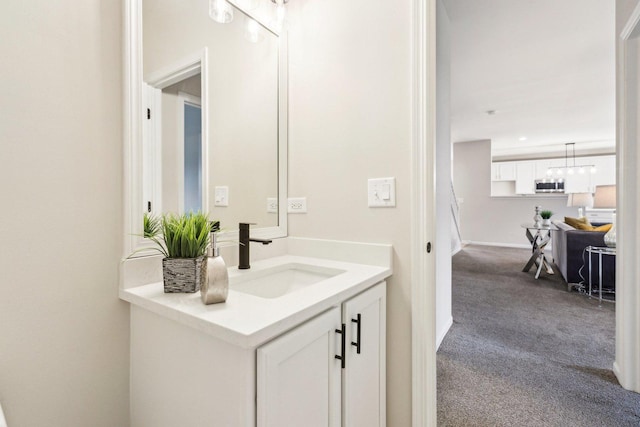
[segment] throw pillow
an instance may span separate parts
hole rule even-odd
[[[604,225],[593,227],[593,231],[606,232],[607,232],[612,228],[612,224],[604,224]]]
[[[593,226],[590,223],[586,217],[580,218],[565,217],[565,223],[579,230],[585,230],[589,231],[593,230]]]

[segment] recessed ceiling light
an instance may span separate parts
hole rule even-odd
[[[528,138],[523,136],[518,139],[521,141],[526,141],[527,139]]]

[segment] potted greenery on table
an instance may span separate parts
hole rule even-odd
[[[144,237],[149,239],[158,245],[158,251],[164,255],[163,264],[164,293],[196,293],[207,279],[207,259],[206,252],[210,237],[211,226],[207,215],[198,212],[180,215],[166,214],[159,218],[145,214],[144,219]]]
[[[551,223],[550,219],[553,214],[553,212],[549,210],[544,210],[540,212],[540,214],[542,218],[542,225],[545,226],[549,226],[552,224]]]

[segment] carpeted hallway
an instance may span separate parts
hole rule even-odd
[[[468,246],[453,257],[453,325],[438,351],[438,426],[640,426],[640,395],[621,388],[611,369],[614,358],[615,304],[605,302],[600,308],[597,302],[575,292],[568,293],[560,274],[550,276],[542,273],[539,280],[535,280],[533,269],[528,273],[521,272],[530,254],[529,250],[479,246]]]

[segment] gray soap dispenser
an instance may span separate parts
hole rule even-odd
[[[216,235],[220,228],[219,221],[211,222],[211,243],[209,249],[207,264],[207,269],[208,277],[206,281],[201,287],[201,299],[204,304],[211,304],[225,302],[228,295],[229,281],[227,268],[223,259],[219,254]]]

